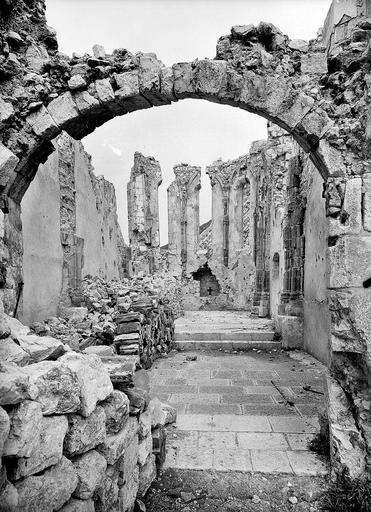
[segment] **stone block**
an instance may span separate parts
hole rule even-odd
[[[162,67],[160,71],[160,77],[161,91],[162,95],[170,101],[177,101],[177,98],[175,97],[173,87],[174,89],[173,69],[170,67]]]
[[[366,450],[364,442],[355,422],[352,410],[352,406],[340,385],[336,380],[328,376],[327,381],[328,414],[330,438],[331,456],[331,465],[334,472],[338,474],[344,469],[347,469],[351,478],[356,478],[364,474]]]
[[[23,350],[29,354],[31,363],[36,363],[48,359],[56,359],[65,353],[66,351],[64,344],[60,340],[47,336],[28,335],[26,336],[18,336],[19,345]]]
[[[18,493],[14,485],[6,480],[1,489],[1,497],[0,510],[6,512],[16,512],[19,510],[18,506],[19,500]]]
[[[26,326],[21,323],[18,319],[5,315],[4,323],[10,330],[10,336],[17,341],[20,336],[24,336],[30,333],[30,329]]]
[[[16,406],[11,408],[8,413],[10,421],[10,431],[4,447],[4,455],[15,457],[30,457],[31,455],[39,445],[43,422],[42,410],[40,404],[33,401],[26,400]]]
[[[363,175],[363,215],[364,229],[367,231],[371,231],[371,174]]]
[[[276,327],[278,332],[281,334],[282,346],[286,348],[303,348],[304,339],[303,336],[304,330],[303,321],[303,317],[294,316],[278,315],[276,321],[277,325]]]
[[[44,105],[42,105],[37,111],[33,112],[26,118],[26,122],[31,126],[35,134],[40,137],[51,138],[59,132],[58,127]]]
[[[106,426],[107,434],[115,434],[119,432],[123,427],[127,420],[129,415],[129,400],[125,393],[118,390],[114,390],[112,394],[105,401],[100,404],[104,410],[105,414],[105,422]]]
[[[362,287],[363,282],[371,276],[371,237],[342,236],[338,238],[337,243],[333,246],[329,247],[329,257],[330,279],[329,284],[330,288],[357,287]]]
[[[174,85],[173,87],[174,93],[177,98],[189,97],[189,95],[193,93],[196,98],[195,89],[192,82],[193,76],[193,72],[191,63],[177,63],[172,66],[173,74],[173,81]]]
[[[3,454],[5,444],[10,430],[10,420],[8,415],[5,410],[1,407],[0,408],[0,458]]]
[[[117,326],[117,334],[122,335],[122,334],[137,333],[140,331],[141,325],[139,322],[129,322],[125,323],[122,323]]]
[[[87,84],[85,79],[82,75],[78,74],[75,75],[74,74],[68,82],[68,86],[70,90],[76,90],[83,89],[85,88]]]
[[[31,398],[32,400],[35,396],[30,390],[29,376],[23,369],[14,364],[8,363],[0,364],[0,405],[9,405],[16,404],[22,401]]]
[[[60,128],[64,128],[67,124],[79,117],[79,113],[72,96],[70,92],[66,92],[53,100],[48,104],[47,109],[49,113],[55,122]]]
[[[145,465],[150,454],[152,454],[152,438],[151,434],[149,434],[139,443],[138,452],[138,462],[139,466],[143,466]]]
[[[7,121],[14,115],[14,109],[12,104],[8,102],[4,101],[0,96],[0,128],[2,128]]]
[[[162,404],[158,398],[155,398],[150,401],[148,408],[151,418],[151,423],[152,429],[162,426],[162,427],[169,423],[172,423],[176,421],[176,409],[167,404]]]
[[[29,378],[30,384],[30,392],[34,400],[41,404],[44,415],[59,414],[64,414],[78,412],[81,408],[80,390],[81,384],[76,373],[67,366],[61,363],[61,359],[57,361],[44,361],[27,366],[24,371]]]
[[[98,100],[92,96],[86,91],[78,92],[72,94],[79,112],[84,115],[95,112],[102,108]],[[96,108],[99,107],[99,109]]]
[[[106,418],[105,413],[102,407],[98,406],[92,413],[92,414],[85,418],[77,414],[68,415],[69,428],[64,443],[64,453],[68,456],[75,456],[91,450],[101,443],[104,443],[106,436]]]
[[[60,509],[70,498],[78,483],[77,475],[72,462],[62,456],[62,460],[57,464],[44,472],[43,474],[26,478],[15,484],[16,489],[19,495],[18,512],[48,512]]]
[[[17,459],[16,462],[11,464],[9,470],[9,475],[12,480],[17,480],[38,473],[47,468],[58,463],[62,459],[63,443],[68,427],[68,422],[66,416],[54,416],[52,417],[43,417],[41,421],[41,429],[38,442],[35,446],[31,454],[27,457]]]
[[[211,96],[218,97],[219,93],[227,90],[228,85],[227,64],[225,61],[211,60],[206,59],[195,63],[195,67],[193,73],[193,80],[195,91],[201,96]]]
[[[58,511],[61,512],[95,512],[94,502],[91,499],[87,500],[71,499]]]
[[[93,53],[96,59],[105,59],[106,57],[106,53],[105,49],[102,45],[96,44],[94,44],[92,50],[93,48]]]
[[[119,74],[115,74],[114,76],[118,89],[115,93],[116,97],[121,100],[135,96],[140,94],[139,83],[139,76],[138,71],[134,70],[136,71],[132,71]]]
[[[129,481],[131,475],[137,466],[139,450],[138,436],[135,436],[132,441],[128,446],[125,451],[123,456],[118,460],[117,467],[121,473],[123,482]]]
[[[119,493],[118,480],[119,474],[115,466],[108,466],[105,473],[100,485],[97,489],[94,495],[94,503],[96,512],[107,512],[112,511],[114,506],[117,502],[119,497]],[[121,508],[118,510],[126,510]]]
[[[115,351],[113,346],[101,345],[97,346],[91,346],[86,348],[83,352],[86,354],[95,354],[99,356],[108,356],[108,357],[116,355]]]
[[[308,51],[308,42],[304,41],[306,40],[298,39],[291,39],[293,40],[289,40],[288,45],[291,50],[295,51],[299,51],[305,53]]]
[[[10,338],[0,339],[0,360],[4,362],[11,363],[21,366],[27,365],[30,361],[30,357],[28,353],[24,351],[21,347]]]
[[[355,234],[359,234],[362,228],[362,178],[351,178],[346,183],[345,193],[343,205],[342,213],[339,219],[330,218],[329,233],[330,236],[335,236]]]
[[[95,81],[95,86],[98,97],[100,102],[104,105],[108,103],[113,102],[115,98],[115,95],[109,79],[101,79]]]
[[[74,497],[81,499],[86,500],[92,497],[96,488],[100,485],[103,478],[104,478],[107,465],[106,459],[96,451],[92,450],[74,459],[73,464],[78,477],[78,485],[74,492]]]
[[[127,385],[128,386],[132,385],[133,381],[133,376],[135,372],[136,366],[139,361],[138,356],[121,356],[107,357],[103,356],[101,360],[106,370],[109,374],[111,380],[114,384],[118,383]]]
[[[16,167],[19,161],[18,157],[11,152],[10,150],[0,143],[0,185],[5,186]]]
[[[147,410],[139,416],[139,428],[138,433],[139,439],[140,441],[147,437],[151,432],[151,415],[149,410]]]
[[[304,76],[304,74],[315,74],[322,75],[328,73],[327,62],[327,57],[326,53],[316,52],[318,53],[310,53],[302,55],[301,60],[301,72]]]
[[[144,465],[140,468],[139,472],[139,476],[138,495],[140,496],[144,496],[153,482],[156,478],[156,474],[157,472],[156,468],[155,455],[149,455],[147,460]]]
[[[325,181],[328,177],[335,177],[344,176],[346,173],[346,168],[341,153],[335,148],[330,145],[324,138],[319,141],[318,149],[310,155],[311,161],[315,164]]]
[[[27,49],[25,54],[28,68],[30,71],[34,71],[37,73],[42,73],[44,68],[45,64],[47,64],[50,60],[49,54],[44,46],[39,46],[35,44],[31,44]]]
[[[64,355],[59,360],[62,364],[70,369],[77,377],[80,391],[81,403],[81,415],[88,416],[92,413],[96,406],[97,402],[102,401],[108,397],[113,392],[113,387],[108,373],[105,369],[99,357],[95,355],[85,355],[70,352]]]
[[[120,488],[119,495],[120,510],[127,511],[131,511],[135,503],[138,492],[139,486],[139,470],[138,466],[136,466],[129,477],[126,481],[124,485]]]
[[[103,454],[106,459],[108,464],[111,465],[115,463],[125,452],[128,447],[134,440],[137,436],[138,432],[138,420],[134,417],[130,417],[125,424],[122,430],[116,434],[108,435],[104,443],[103,443],[98,447],[99,451]]]

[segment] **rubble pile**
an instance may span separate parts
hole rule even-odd
[[[144,495],[155,478],[158,464],[163,463],[165,437],[164,424],[176,420],[176,411],[156,400],[150,401],[141,372],[135,372],[138,362],[138,356],[84,354],[72,351],[69,346],[52,337],[29,334],[29,328],[12,318],[0,313],[0,455],[1,459],[0,486],[0,510],[24,512],[46,512],[57,510],[64,512],[121,510],[125,512],[133,509],[136,500]]]
[[[99,277],[86,276],[82,285],[82,306],[61,309],[61,318],[51,317],[45,323],[35,322],[30,329],[40,336],[52,336],[66,343],[74,350],[109,355],[138,355],[142,366],[146,368],[150,367],[157,354],[168,352],[172,345],[174,330],[174,319],[181,314],[180,287],[176,279],[166,275],[140,276],[130,279],[107,281]]]

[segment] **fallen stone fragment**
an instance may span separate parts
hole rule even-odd
[[[138,430],[138,422],[136,418],[132,417],[131,416],[125,424],[122,430],[116,434],[108,435],[106,438],[105,442],[98,446],[98,450],[103,454],[107,461],[108,465],[114,464],[124,453],[127,448],[133,440],[137,436]]]
[[[94,494],[94,504],[96,512],[104,512],[112,510],[115,510],[114,505],[117,504],[118,499],[119,495],[119,490],[118,483],[119,473],[115,466],[108,466],[105,473],[100,486],[96,490]],[[123,506],[120,502],[121,507],[120,510],[129,510]]]
[[[136,367],[137,363],[139,363],[139,360],[137,356],[118,356],[110,357],[102,356],[101,359],[103,365],[108,372],[109,375],[112,382],[115,386],[120,383],[128,387],[132,385],[133,381],[133,377]]]
[[[130,415],[137,415],[143,412],[146,408],[149,402],[149,393],[143,390],[135,388],[130,388],[123,390],[127,396],[129,400],[130,405],[129,410]]]
[[[66,352],[66,350],[62,342],[54,338],[47,336],[28,335],[23,337],[22,335],[18,337],[19,344],[22,349],[29,354],[31,363],[36,363],[48,359],[55,360]]]
[[[0,458],[2,455],[4,450],[4,446],[10,430],[10,422],[9,417],[5,410],[1,407],[0,408]]]
[[[80,389],[81,407],[80,413],[84,416],[89,416],[95,408],[98,402],[107,398],[113,392],[113,387],[108,373],[105,369],[99,357],[95,355],[85,355],[72,352],[66,354],[59,359],[60,363],[67,367],[76,375],[78,382],[78,388]]]
[[[106,356],[108,357],[116,355],[115,351],[113,346],[101,345],[99,346],[91,346],[86,348],[83,352],[86,354],[95,354],[99,356]]]
[[[106,428],[107,434],[114,434],[119,432],[123,427],[127,420],[129,416],[129,400],[125,393],[118,390],[114,390],[110,396],[103,402],[101,404],[102,408],[104,409],[105,415]]]
[[[94,450],[92,450],[74,459],[73,464],[78,477],[78,485],[74,492],[75,497],[85,500],[91,498],[102,479],[104,477],[107,466],[106,459],[101,454]]]
[[[33,398],[41,404],[44,415],[73,413],[79,411],[81,407],[80,390],[80,383],[76,374],[68,367],[61,363],[61,359],[57,361],[44,361],[27,366],[24,370],[29,377],[30,383],[30,392]]]
[[[0,339],[0,359],[2,362],[13,363],[20,366],[25,366],[30,362],[30,358],[29,354],[22,349],[17,343],[10,338]]]
[[[71,461],[63,457],[60,462],[40,475],[28,477],[15,484],[16,489],[19,495],[18,512],[48,512],[58,510],[69,500],[78,483],[78,477]]]
[[[72,414],[68,416],[69,428],[64,441],[64,451],[67,456],[75,456],[91,450],[101,443],[104,443],[106,436],[106,418],[104,410],[101,406],[97,406],[90,416],[85,418],[77,414]]]
[[[164,426],[167,424],[175,422],[177,417],[177,413],[176,409],[169,405],[161,403],[159,399],[156,397],[151,400],[148,407],[151,417],[151,421],[152,429],[156,428],[160,426]]]
[[[77,74],[73,76],[72,76],[68,82],[68,86],[70,90],[76,90],[85,88],[87,84],[85,79],[82,75],[78,74]]]
[[[151,454],[148,458],[144,465],[140,467],[139,474],[139,480],[138,493],[139,497],[144,496],[153,482],[156,478],[156,469],[155,456]]]
[[[58,511],[61,512],[95,512],[94,504],[93,500],[87,500],[71,499]]]
[[[38,443],[34,448],[31,454],[26,458],[20,458],[10,465],[9,476],[11,480],[17,480],[24,477],[38,473],[47,468],[58,463],[62,459],[63,443],[68,427],[68,422],[66,416],[55,416],[51,417],[42,417],[41,430]]]
[[[26,400],[9,410],[10,430],[9,435],[5,443],[4,452],[4,456],[23,457],[30,457],[39,444],[43,418],[41,405],[37,402]]]
[[[19,510],[18,506],[19,500],[18,493],[16,488],[11,482],[5,481],[1,489],[1,495],[0,510],[3,512],[16,512]]]
[[[14,364],[8,363],[0,364],[0,405],[9,405],[16,404],[24,400],[31,398],[31,399],[35,398],[35,394],[30,391],[29,375],[23,369]]]

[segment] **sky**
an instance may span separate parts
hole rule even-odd
[[[218,38],[229,33],[232,26],[266,21],[271,22],[292,39],[313,39],[324,21],[332,0],[46,0],[48,24],[57,30],[60,51],[68,55],[91,53],[93,44],[102,44],[109,54],[116,48],[125,48],[132,52],[153,52],[167,65],[215,56],[215,49]],[[96,175],[103,175],[115,185],[119,219],[124,235],[127,241],[127,217],[126,184],[129,179],[135,151],[140,151],[146,156],[153,156],[160,162],[163,178],[159,193],[160,229],[161,243],[167,243],[167,188],[173,180],[173,165],[183,162],[202,167],[202,187],[200,197],[200,223],[210,220],[211,212],[211,188],[204,168],[220,157],[224,160],[233,159],[247,153],[252,141],[266,138],[266,121],[262,118],[233,107],[211,103],[204,100],[187,99],[170,105],[143,110],[113,119],[82,140],[84,145],[91,155]]]

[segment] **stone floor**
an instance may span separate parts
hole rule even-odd
[[[323,475],[327,473],[327,461],[308,450],[307,443],[319,431],[318,414],[325,407],[323,391],[323,367],[313,359],[299,352],[290,353],[274,350],[269,353],[257,351],[234,353],[225,353],[220,351],[204,352],[172,352],[167,358],[159,359],[149,372],[151,383],[151,394],[176,407],[178,411],[177,427],[171,427],[168,431],[166,468],[233,471],[302,475]],[[273,385],[272,380],[294,406],[288,405],[279,390]],[[304,386],[313,391],[304,391]],[[191,361],[192,356],[198,359]]]

